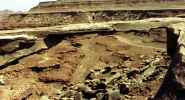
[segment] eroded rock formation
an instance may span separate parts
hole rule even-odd
[[[3,27],[1,27],[0,36],[0,99],[5,100],[60,100],[67,99],[82,100],[87,99],[94,100],[118,100],[122,99],[127,100],[146,100],[154,97],[155,100],[183,100],[184,82],[183,78],[184,74],[183,66],[184,46],[184,34],[185,18],[178,18],[183,17],[184,9],[179,5],[180,9],[175,6],[170,5],[175,3],[179,4],[183,1],[159,1],[161,2],[169,4],[167,9],[163,4],[157,8],[145,10],[150,4],[146,0],[138,1],[142,4],[148,4],[139,10],[134,7],[130,9],[124,3],[127,2],[118,0],[114,1],[110,0],[96,1],[91,0],[87,2],[82,0],[79,2],[70,1],[66,2],[60,1],[42,3],[32,9],[29,13],[21,14],[14,14],[9,16],[6,20]],[[67,11],[69,9],[62,11],[57,9],[57,7],[65,7],[60,5],[66,5],[66,7],[73,5],[74,8],[79,6],[83,7],[88,5],[90,7],[97,6],[98,9],[91,9],[84,11],[78,11],[83,8],[75,9],[71,9],[73,11]],[[114,9],[110,7],[105,7],[110,5],[119,7]],[[134,0],[128,2],[132,4],[135,3],[140,4]],[[160,4],[157,0],[153,0],[152,3]],[[51,11],[43,12],[46,9],[51,9]],[[52,7],[56,8],[54,13]],[[118,5],[125,5],[123,7]],[[164,83],[159,87],[162,82]]]

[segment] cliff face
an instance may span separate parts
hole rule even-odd
[[[86,11],[111,10],[148,10],[166,9],[177,9],[184,8],[183,4],[184,0],[71,0],[67,1],[63,0],[57,0],[59,1],[46,2],[42,2],[37,6],[31,9],[30,11],[33,12],[52,12],[59,11],[63,12],[68,11]]]
[[[184,99],[184,77],[184,73],[181,66],[184,66],[184,34],[185,20],[184,16],[185,10],[182,0],[125,0],[59,0],[50,2],[42,2],[37,6],[31,9],[29,13],[12,14],[1,22],[0,31],[0,100],[69,100],[119,100],[146,100],[155,96],[155,100],[173,100]],[[160,84],[167,77],[161,87]],[[155,95],[160,87],[160,90],[156,96]],[[169,73],[164,77],[166,72]],[[179,95],[179,91],[183,93]]]
[[[96,22],[113,21],[122,21],[135,20],[139,20],[149,18],[155,18],[174,17],[184,17],[184,14],[183,14],[185,11],[184,9],[171,9],[151,10],[116,10],[112,9],[114,10],[107,10],[89,11],[85,12],[81,11],[70,11],[62,12],[58,11],[56,12],[34,13],[12,14],[5,19],[0,25],[0,29],[12,29],[16,28],[35,27],[42,27],[58,25],[74,24],[81,23],[92,23]]]
[[[117,0],[114,1],[110,0],[104,0],[98,1],[94,0],[86,1],[75,1],[71,0],[73,1],[60,1],[42,2],[37,6],[31,9],[28,13],[18,14],[12,14],[8,17],[0,24],[0,30],[7,29],[21,28],[28,27],[40,27],[58,25],[72,24],[79,23],[92,23],[97,22],[112,21],[117,20],[115,21],[137,20],[149,18],[176,17],[184,17],[184,6],[181,0],[177,1],[155,1],[155,0],[150,2],[146,0],[142,1],[137,1],[136,3],[136,0],[131,1]]]

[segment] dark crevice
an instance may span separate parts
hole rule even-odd
[[[72,47],[73,46],[77,48],[79,48],[83,45],[82,44],[78,43],[72,43]]]
[[[41,72],[45,71],[43,70],[47,68],[34,67],[31,67],[33,68],[29,68],[34,72],[38,72],[37,73]]]
[[[11,62],[5,64],[1,66],[0,65],[0,70],[6,67],[11,65],[15,65],[19,63],[19,62],[18,58],[17,60],[15,60]]]
[[[56,45],[61,42],[64,38],[64,36],[62,35],[51,34],[53,35],[48,35],[44,40],[44,41],[46,44],[48,48],[50,48]]]
[[[179,36],[174,34],[174,29],[172,28],[167,28],[167,52],[170,57],[173,58],[173,57],[177,51],[177,47],[178,43],[177,44],[178,40],[177,42]]]
[[[30,69],[34,72],[38,73],[52,70],[59,69],[61,67],[60,64],[55,64],[51,65],[49,67],[49,65],[46,67],[38,67],[40,66],[31,67]]]
[[[130,31],[126,31],[126,33],[134,33],[134,35],[139,36],[145,36],[145,35],[149,36],[150,35],[149,31],[143,30],[128,30]]]
[[[116,31],[112,31],[106,32],[107,31],[103,32],[98,32],[98,35],[112,35],[116,33]]]
[[[1,47],[13,41],[14,40],[10,40],[4,39],[2,40],[0,40],[0,47]]]
[[[36,42],[20,42],[19,45],[19,49],[18,47],[19,50],[32,47],[35,43]]]
[[[44,41],[46,44],[48,48],[50,48],[56,45],[66,38],[69,38],[74,37],[74,35],[75,34],[75,37],[76,36],[79,36],[87,34],[91,34],[106,35],[111,35],[115,33],[117,31],[97,31],[99,32],[93,31],[95,32],[83,32],[79,33],[78,31],[78,34],[76,34],[74,32],[74,34],[59,34],[60,33],[53,34],[49,34],[44,40]],[[80,47],[80,44],[74,44],[74,46]]]

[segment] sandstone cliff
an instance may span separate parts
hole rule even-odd
[[[59,0],[57,1],[40,3],[37,7],[32,8],[29,13],[16,14],[12,14],[5,19],[0,31],[0,99],[5,100],[64,100],[68,99],[77,100],[122,100],[145,100],[149,99],[162,100],[184,100],[184,69],[184,54],[184,26],[185,21],[184,14],[185,10],[182,4],[183,0],[166,0],[162,1],[156,0],[148,1],[150,0],[103,0],[99,1],[95,0],[75,0],[67,1]],[[81,9],[86,6],[88,9]],[[129,8],[128,5],[134,5]],[[137,6],[143,6],[138,9]],[[75,7],[70,10],[69,7]],[[152,3],[154,7],[150,7]],[[92,7],[97,9],[90,9]],[[160,5],[155,7],[155,5]]]

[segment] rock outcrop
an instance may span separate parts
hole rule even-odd
[[[97,0],[83,1],[78,1],[74,0],[76,1],[54,1],[41,3],[37,6],[33,8],[28,12],[26,13],[12,14],[8,17],[0,24],[0,28],[1,30],[8,29],[23,28],[28,27],[42,27],[60,25],[72,24],[83,23],[90,23],[99,22],[112,21],[139,20],[148,18],[175,17],[184,17],[184,11],[185,13],[183,2],[184,4],[183,0],[167,1],[169,0],[162,1],[152,0],[154,1],[143,0],[139,1],[135,0],[131,1],[126,0],[113,0],[105,0],[101,1]]]
[[[170,52],[171,57],[172,61],[169,68],[162,85],[161,86],[157,94],[154,99],[155,100],[181,100],[185,99],[184,94],[184,75],[184,57],[185,53],[184,49],[184,42],[185,44],[184,38],[185,34],[184,33],[184,23],[180,23],[172,25],[171,24],[171,29],[173,29],[172,33],[170,33],[174,35],[175,36],[170,38],[173,39],[170,41],[176,41],[176,44],[172,46],[174,47],[168,49],[174,49],[170,51],[174,51],[175,52]],[[174,38],[175,37],[177,38]]]
[[[179,100],[184,99],[184,70],[183,66],[184,60],[184,34],[185,18],[183,18],[184,8],[181,6],[182,0],[174,1],[170,1],[166,0],[162,1],[154,0],[148,2],[148,0],[114,0],[91,0],[67,1],[60,0],[56,1],[40,3],[37,7],[32,8],[29,13],[17,14],[13,14],[8,17],[0,27],[0,99],[13,100],[60,100],[67,99],[82,100],[86,99],[93,100],[146,100],[152,98],[156,100]],[[160,6],[148,9],[151,4]],[[129,8],[128,5],[136,5]],[[81,9],[87,6],[87,9]],[[142,5],[146,5],[138,9]],[[64,8],[62,12],[60,8]]]

